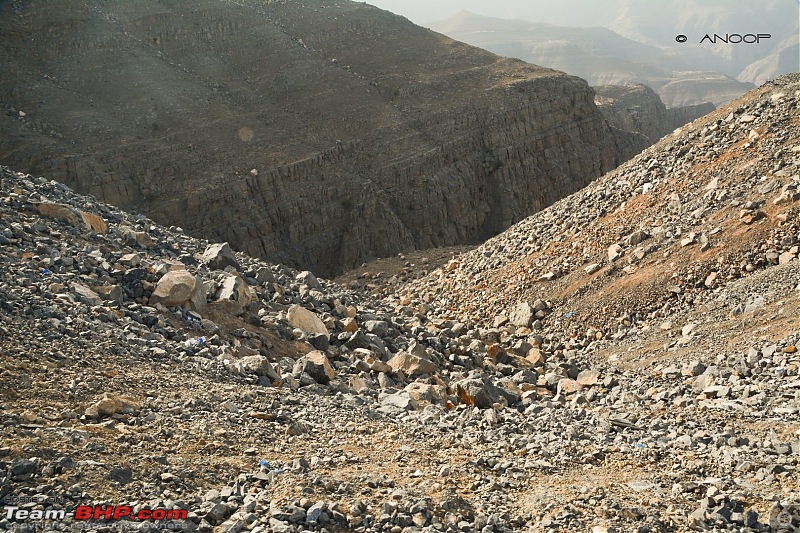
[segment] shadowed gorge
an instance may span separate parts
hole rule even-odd
[[[565,74],[490,54],[414,25],[402,17],[356,2],[120,2],[65,1],[5,3],[0,10],[3,69],[17,73],[0,81],[0,162],[33,173],[44,173],[80,191],[210,239],[229,241],[234,249],[330,275],[369,259],[412,249],[479,242],[584,185],[634,154],[603,121],[587,83]]]

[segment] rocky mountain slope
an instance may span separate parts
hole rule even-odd
[[[465,313],[472,309],[484,324],[494,321],[479,310],[504,308],[512,297],[545,297],[538,292],[567,290],[563,295],[568,305],[576,305],[575,316],[583,306],[597,306],[601,299],[588,296],[601,294],[647,305],[650,311],[659,311],[663,302],[648,291],[609,291],[609,287],[637,279],[637,286],[665,279],[677,279],[672,285],[686,286],[687,291],[664,291],[663,298],[702,293],[718,286],[714,280],[705,283],[706,276],[733,280],[777,261],[788,262],[796,252],[793,216],[798,150],[795,146],[797,74],[769,83],[666,138],[590,186],[517,225],[457,260],[458,267],[430,279],[432,289],[451,306]],[[495,276],[503,281],[503,292],[486,293],[468,288],[486,283]],[[583,326],[597,326],[608,318],[608,313],[590,312]],[[452,290],[451,283],[461,284],[466,290]],[[761,240],[772,234],[762,251]],[[473,281],[464,286],[461,276],[465,276]],[[737,262],[740,256],[748,261]]]
[[[256,532],[343,531],[682,531],[705,530],[763,531],[784,521],[798,520],[800,440],[797,345],[800,340],[798,177],[800,75],[771,83],[677,133],[593,184],[410,284],[395,276],[381,300],[292,269],[234,253],[225,244],[200,241],[72,191],[54,180],[0,171],[0,388],[3,398],[0,497],[24,510],[73,509],[78,505],[130,504],[133,510],[186,510],[186,517],[167,521],[89,521],[84,530],[103,531],[124,525],[139,529]],[[14,513],[0,517],[0,528],[24,527],[31,521]],[[58,525],[66,531],[78,527],[69,518]]]
[[[414,25],[405,19],[358,2],[213,1],[187,2],[58,0],[0,4],[0,43],[3,69],[16,75],[0,78],[0,161],[26,173],[45,174],[85,193],[208,238],[229,241],[236,250],[328,274],[398,251],[481,241],[580,187],[633,155],[606,125],[585,82],[561,73],[489,54]]]

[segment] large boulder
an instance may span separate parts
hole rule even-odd
[[[223,243],[218,243],[209,245],[204,252],[201,260],[208,265],[210,269],[218,270],[222,270],[228,266],[231,266],[238,270],[240,269],[240,265],[236,259],[233,251],[227,242]]]
[[[298,328],[310,335],[317,334],[329,335],[327,328],[320,318],[314,313],[306,309],[299,305],[295,304],[290,307],[287,313],[287,320],[291,326]]]
[[[149,302],[152,304],[160,303],[166,306],[182,306],[188,304],[191,308],[196,310],[201,309],[206,305],[206,298],[205,289],[200,277],[196,276],[185,270],[171,271],[162,276],[151,296]]]
[[[468,405],[473,405],[480,408],[490,408],[496,403],[506,403],[510,405],[518,401],[517,395],[512,392],[497,386],[486,376],[473,376],[458,381],[453,384],[460,401]]]
[[[312,272],[308,271],[304,271],[297,274],[295,279],[300,283],[307,286],[311,289],[321,289],[321,286],[319,282]]]
[[[216,298],[218,305],[224,305],[231,314],[240,315],[244,309],[252,300],[250,288],[242,277],[237,275],[228,275],[224,280]]]
[[[410,383],[404,390],[408,393],[410,398],[417,402],[428,402],[432,403],[439,402],[447,398],[447,393],[446,386],[417,382]]]
[[[94,291],[88,287],[76,282],[71,284],[73,290],[78,296],[79,300],[89,305],[98,306],[103,304],[101,297]]]
[[[304,373],[307,374],[318,383],[323,384],[327,384],[336,377],[336,373],[330,363],[325,353],[318,351],[312,351],[298,359],[293,368],[293,375],[298,378]]]
[[[435,374],[437,370],[436,365],[430,361],[404,351],[400,351],[388,361],[388,364],[395,373],[402,371],[408,377],[425,374]]]
[[[274,382],[276,381],[280,381],[280,377],[266,357],[261,355],[252,355],[250,356],[246,356],[241,359],[241,363],[246,371],[259,377],[264,376]]]
[[[381,394],[379,397],[380,406],[377,411],[389,414],[398,415],[406,411],[416,410],[418,407],[417,402],[408,395],[401,392],[402,393],[390,394]]]
[[[534,318],[535,311],[528,302],[522,302],[517,304],[508,317],[511,324],[520,327],[530,327],[531,324]]]

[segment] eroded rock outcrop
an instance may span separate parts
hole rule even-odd
[[[642,134],[644,144],[635,152],[637,153],[683,125],[714,111],[715,107],[712,103],[708,103],[668,109],[654,90],[642,84],[630,84],[628,85],[610,85],[594,87],[596,94],[595,102],[611,126],[620,130]]]

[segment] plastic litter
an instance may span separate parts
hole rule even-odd
[[[204,345],[205,341],[204,337],[198,337],[196,338],[188,339],[184,342],[184,346],[187,348],[195,347]]]
[[[282,469],[273,467],[267,460],[261,459],[259,462],[262,471],[276,474],[280,474],[284,471]]]

